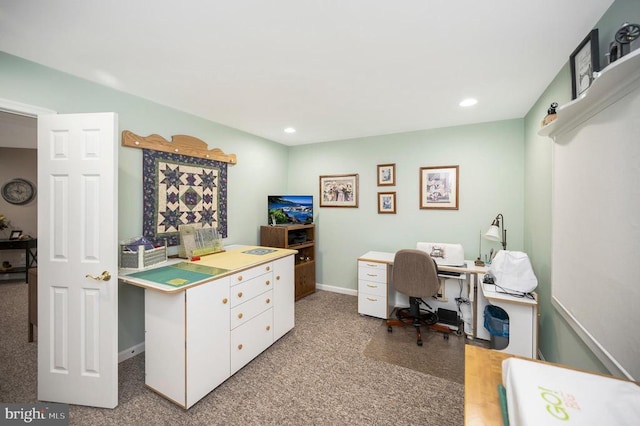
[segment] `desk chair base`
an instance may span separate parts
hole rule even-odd
[[[396,311],[396,319],[387,319],[388,332],[393,332],[392,326],[403,326],[411,325],[416,329],[417,341],[418,346],[423,346],[421,330],[420,326],[426,326],[433,327],[438,321],[437,315],[433,312],[422,310],[419,307],[420,303],[423,303],[430,308],[422,299],[412,297],[410,300],[410,307],[398,309]]]

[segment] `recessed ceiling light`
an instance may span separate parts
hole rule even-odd
[[[295,133],[296,131],[296,129],[292,127],[288,127],[284,129],[284,132],[287,133]]]
[[[460,102],[459,105],[462,107],[469,107],[474,105],[478,103],[477,99],[471,98],[467,98]]]

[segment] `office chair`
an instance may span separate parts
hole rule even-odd
[[[437,322],[438,318],[435,313],[419,309],[421,303],[432,309],[422,298],[428,298],[436,295],[440,286],[436,264],[429,254],[421,250],[411,249],[402,249],[395,254],[392,272],[392,279],[393,285],[397,291],[409,296],[410,308],[396,309],[396,319],[387,319],[388,332],[392,332],[392,327],[411,325],[415,327],[417,335],[417,345],[422,347],[421,325],[431,325]]]

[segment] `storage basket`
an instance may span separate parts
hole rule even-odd
[[[139,246],[137,253],[126,249],[127,245],[121,244],[120,249],[120,267],[130,269],[141,269],[167,261],[167,250],[166,246],[150,249],[145,249],[144,245]]]

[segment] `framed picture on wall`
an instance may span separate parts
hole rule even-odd
[[[358,174],[345,174],[343,175],[327,175],[319,177],[320,207],[347,207],[358,208]]]
[[[420,209],[441,209],[458,210],[458,201],[459,187],[458,183],[459,175],[459,166],[427,167],[420,168]]]
[[[570,56],[570,63],[572,87],[572,99],[575,99],[587,90],[591,85],[595,78],[594,73],[599,71],[599,52],[598,29],[593,29],[574,51]]]
[[[395,186],[395,164],[382,164],[377,166],[377,186]]]
[[[378,214],[396,214],[396,192],[378,192]]]

